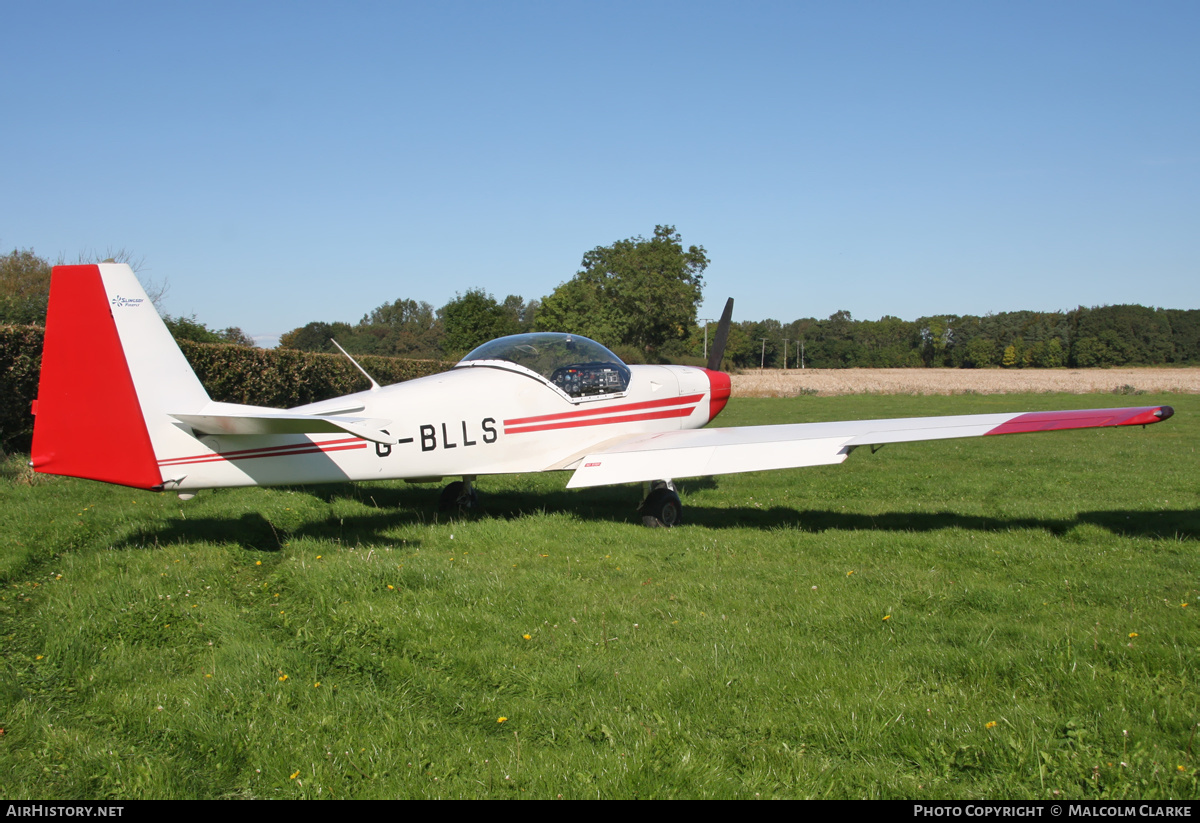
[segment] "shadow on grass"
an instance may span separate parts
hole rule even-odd
[[[467,517],[474,519],[490,518],[508,520],[542,514],[565,514],[587,520],[632,521],[641,500],[640,490],[625,486],[605,487],[580,491],[561,489],[514,490],[510,489],[489,490],[485,482],[478,486],[479,504],[478,509],[466,515],[438,511],[438,504],[442,486],[411,486],[406,488],[337,486],[303,490],[328,504],[343,499],[352,499],[378,509],[382,519],[377,519],[375,514],[344,518],[345,525],[375,523],[380,530],[397,526],[442,523]]]
[[[564,514],[583,521],[641,523],[635,507],[641,502],[639,493],[626,487],[608,487],[583,493],[564,490],[543,492],[505,491],[482,493],[479,510],[465,515],[453,515],[436,510],[441,487],[360,487],[341,485],[296,489],[328,504],[350,498],[370,507],[368,511],[350,515],[332,515],[289,528],[273,522],[257,511],[228,517],[195,515],[172,520],[156,528],[146,525],[127,538],[113,544],[114,548],[140,548],[198,541],[237,545],[248,551],[278,552],[288,540],[307,538],[352,546],[402,544],[411,549],[422,544],[410,535],[401,538],[388,534],[397,528],[444,523],[465,518],[511,520],[533,515]]]
[[[244,513],[239,516],[219,517],[193,517],[175,519],[157,528],[145,525],[122,540],[113,543],[113,548],[145,548],[200,541],[221,544],[234,544],[248,550],[267,552],[279,551],[288,535],[272,525],[265,517],[258,513]]]
[[[437,511],[438,487],[382,487],[341,485],[308,488],[303,491],[328,504],[350,497],[371,508],[358,514],[313,519],[288,530],[256,512],[227,517],[211,516],[175,520],[158,528],[143,528],[118,546],[142,547],[200,540],[238,545],[249,551],[278,552],[288,540],[306,538],[348,545],[420,544],[409,535],[402,539],[389,534],[397,528],[445,523],[465,517],[474,520],[510,520],[539,515],[565,515],[574,520],[593,523],[639,524],[640,489],[626,486],[573,490],[517,490],[481,491],[479,511],[454,517]],[[1072,518],[986,517],[952,512],[890,512],[870,514],[815,509],[728,507],[710,507],[684,504],[683,524],[711,529],[792,529],[813,534],[828,531],[932,532],[955,528],[990,533],[1032,528],[1061,536],[1084,524],[1096,525],[1118,535],[1185,541],[1200,540],[1200,512],[1190,510],[1146,511],[1124,510],[1082,512]],[[680,483],[681,491],[685,494],[703,487],[703,481]]]
[[[788,528],[815,533],[831,530],[864,531],[930,532],[948,529],[960,529],[989,532],[1000,532],[1018,529],[1037,529],[1061,536],[1084,524],[1100,526],[1117,535],[1196,541],[1200,536],[1200,511],[1186,510],[1145,512],[1129,510],[1082,512],[1073,518],[982,517],[951,512],[891,512],[873,515],[822,510],[800,510],[778,507],[768,509],[684,507],[685,523],[711,528],[756,528],[765,529]]]

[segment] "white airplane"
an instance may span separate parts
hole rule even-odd
[[[572,471],[568,488],[638,482],[650,484],[641,511],[647,525],[671,526],[680,522],[682,508],[671,478],[841,463],[856,447],[902,442],[1107,426],[1145,425],[1167,419],[1174,411],[1168,406],[716,428],[703,428],[721,412],[730,397],[730,377],[717,370],[733,304],[728,301],[708,368],[654,365],[628,366],[602,345],[578,335],[539,333],[505,337],[478,347],[448,372],[381,388],[372,378],[370,390],[286,410],[211,401],[129,267],[121,264],[59,266],[53,270],[31,459],[37,472],[86,478],[148,490],[176,492],[186,500],[200,489],[392,479],[431,482],[459,476],[442,491],[442,508],[470,507],[475,501],[474,481],[484,475],[554,471]]]

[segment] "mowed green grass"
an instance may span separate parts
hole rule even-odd
[[[435,514],[436,488],[399,483],[207,492],[190,501],[69,479],[31,478],[12,460],[0,485],[0,795],[10,798],[597,797],[1196,798],[1200,793],[1200,566],[1199,397],[1036,396],[858,397],[734,400],[720,420],[724,425],[1170,403],[1178,414],[1163,425],[899,445],[856,451],[843,466],[680,481],[686,523],[675,530],[645,530],[636,515],[639,487],[567,491],[567,475],[482,478],[483,514],[450,523]]]

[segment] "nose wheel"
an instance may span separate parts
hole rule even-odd
[[[651,490],[639,508],[645,527],[663,527],[668,528],[681,524],[682,505],[679,497],[670,481],[656,481],[652,486]]]

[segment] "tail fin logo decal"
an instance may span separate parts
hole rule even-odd
[[[116,308],[131,307],[136,307],[145,302],[145,298],[126,298],[119,295],[115,295],[110,300],[111,305]]]

